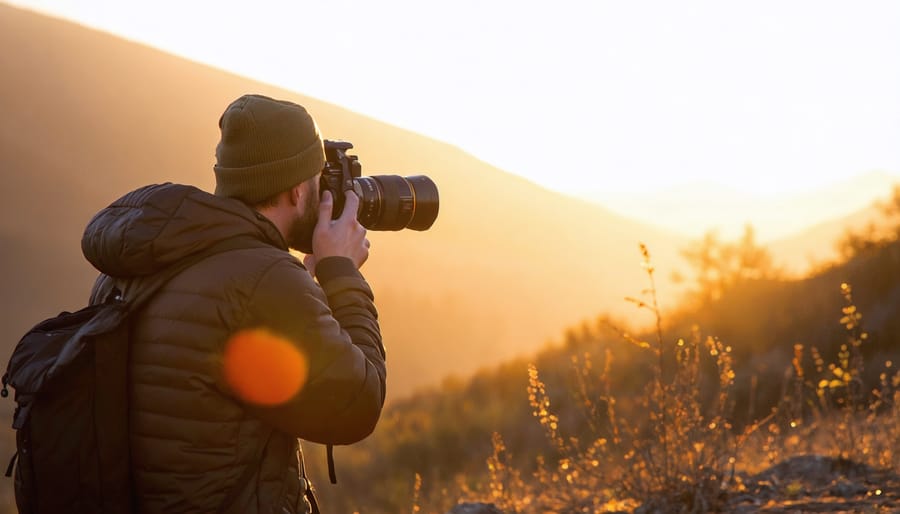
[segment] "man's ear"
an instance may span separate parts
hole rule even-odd
[[[288,192],[289,200],[291,207],[296,206],[301,203],[303,196],[305,193],[302,187],[302,183],[293,186]]]

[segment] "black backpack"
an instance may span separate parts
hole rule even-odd
[[[201,253],[156,274],[128,284],[124,288],[126,295],[115,287],[102,303],[88,306],[76,312],[64,312],[40,323],[27,332],[14,349],[3,378],[2,397],[8,396],[7,384],[15,389],[16,407],[12,426],[16,431],[17,452],[10,461],[6,475],[11,477],[15,465],[14,490],[19,514],[69,513],[114,514],[134,512],[130,467],[128,421],[128,375],[130,319],[166,282],[188,267],[213,254],[233,249],[263,246],[261,242],[231,240],[220,243]],[[233,502],[248,477],[241,479],[222,505],[223,510]],[[248,476],[254,467],[248,466]]]

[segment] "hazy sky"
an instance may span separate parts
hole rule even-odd
[[[710,181],[747,192],[773,193],[806,189],[876,169],[900,175],[900,1],[620,1],[425,1],[421,0],[248,2],[183,0],[126,1],[116,0],[14,0],[11,4],[26,5],[333,103],[454,144],[484,160],[553,189],[571,193],[654,190],[697,181]]]

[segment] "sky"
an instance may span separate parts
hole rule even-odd
[[[292,1],[114,0],[13,0],[6,3],[32,8],[326,101],[457,146],[483,160],[556,191],[600,200],[702,184],[763,196],[798,193],[874,171],[900,175],[900,1],[759,0],[739,1],[469,0]]]

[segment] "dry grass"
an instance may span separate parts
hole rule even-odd
[[[616,511],[687,513],[713,512],[728,509],[729,499],[747,492],[746,477],[764,467],[797,455],[816,454],[896,472],[900,469],[900,454],[895,447],[900,437],[900,373],[891,374],[893,363],[887,361],[879,386],[869,393],[863,390],[861,378],[864,363],[860,351],[867,338],[849,284],[840,285],[845,301],[841,321],[849,338],[834,363],[825,364],[814,348],[809,352],[816,374],[806,373],[804,363],[806,353],[802,345],[795,346],[788,396],[769,416],[739,430],[732,426],[734,370],[729,346],[713,337],[704,337],[695,329],[689,337],[669,339],[663,332],[649,253],[642,244],[644,264],[650,283],[645,300],[629,299],[641,308],[650,310],[656,318],[655,340],[643,342],[619,330],[623,340],[650,353],[650,379],[641,396],[617,399],[611,390],[609,377],[614,351],[607,350],[598,368],[590,354],[573,356],[573,375],[577,386],[571,398],[583,413],[592,434],[588,437],[566,437],[538,369],[529,365],[528,397],[535,417],[556,454],[536,457],[536,471],[526,478],[512,463],[500,433],[493,436],[494,453],[487,461],[490,478],[488,499],[508,513],[590,513]],[[703,370],[715,368],[714,381]]]

